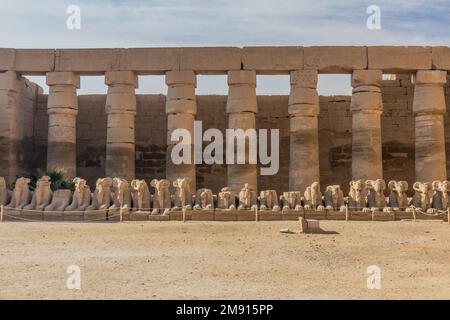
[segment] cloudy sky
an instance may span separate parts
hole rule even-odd
[[[188,1],[170,0],[151,0],[147,1],[127,0],[102,1],[98,0],[36,0],[0,0],[0,47],[29,48],[137,47],[182,46],[314,45],[450,45],[450,4],[448,0],[373,0],[367,1],[307,0],[192,0]],[[319,93],[324,94],[344,94],[350,92],[349,77],[327,75],[319,78]],[[258,94],[287,94],[289,90],[288,77],[258,76]],[[198,94],[226,93],[226,78],[222,76],[203,76],[198,79]],[[163,77],[141,77],[139,93],[165,93]],[[101,93],[106,91],[102,77],[83,77],[81,93]],[[81,10],[81,29],[69,30],[65,24],[69,16],[66,11],[70,5],[77,5]],[[381,11],[381,30],[368,30],[366,23],[371,14],[365,11],[371,5],[377,5]],[[44,86],[43,78],[36,77],[32,79]]]

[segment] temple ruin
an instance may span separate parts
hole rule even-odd
[[[180,177],[189,178],[192,191],[207,187],[217,194],[225,186],[238,193],[246,183],[253,190],[274,190],[280,195],[287,191],[303,191],[314,182],[320,182],[323,191],[327,186],[339,185],[347,195],[350,180],[405,180],[412,186],[415,181],[447,181],[449,131],[446,109],[450,96],[448,73],[450,69],[450,47],[393,47],[386,46],[318,47],[243,47],[92,49],[0,49],[0,174],[9,186],[20,176],[38,169],[64,169],[68,178],[83,177],[92,188],[100,177],[119,177],[130,182],[134,179],[166,179],[171,182]],[[280,128],[280,170],[276,176],[259,176],[257,165],[173,165],[168,157],[173,146],[167,141],[167,134],[178,127],[193,130],[194,120],[202,120],[205,128]],[[316,90],[319,74],[350,74],[353,91],[351,96],[319,96]],[[258,74],[267,75],[290,75],[290,96],[256,96]],[[212,95],[196,97],[197,75],[219,75],[228,76],[229,96]],[[167,95],[135,95],[139,77],[146,75],[165,75]],[[107,95],[77,95],[81,76],[104,75]],[[26,79],[29,75],[45,75],[50,94],[43,94],[42,88]],[[383,74],[396,74],[395,79],[384,79]]]

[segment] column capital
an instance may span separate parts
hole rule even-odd
[[[257,113],[258,109],[257,107],[256,86],[256,71],[242,71],[228,71],[228,81],[229,89],[226,108],[226,112],[229,114],[231,113],[250,112]]]
[[[437,85],[444,86],[447,82],[447,73],[446,71],[436,70],[419,70],[413,77],[413,83],[416,85],[436,84]]]
[[[318,74],[317,70],[296,70],[290,72],[290,79],[291,87],[288,104],[288,113],[292,116],[316,116],[320,113],[319,98],[316,88],[317,86]]]
[[[383,109],[381,91],[382,70],[354,70],[351,81],[353,86],[350,110],[352,113],[359,112],[381,114]]]
[[[309,88],[316,89],[318,81],[318,71],[316,70],[295,70],[290,72],[290,82],[291,86],[295,86],[305,88]]]
[[[136,74],[132,71],[108,71],[106,72],[105,73],[105,84],[109,86],[120,85],[132,85],[136,88],[138,88],[138,78]]]
[[[80,88],[80,78],[79,74],[72,72],[47,72],[46,75],[46,83],[48,86],[57,85],[71,85],[77,87],[75,88]]]
[[[193,71],[189,70],[177,71],[173,70],[175,71],[170,71],[166,72],[165,81],[168,86],[176,84],[194,85],[195,88],[197,85],[196,79],[196,75]]]
[[[233,85],[246,84],[256,86],[256,71],[252,70],[231,70],[233,71],[228,71],[228,85]]]
[[[362,86],[375,86],[379,87],[381,86],[382,76],[382,71],[380,70],[354,70],[352,74],[351,80],[351,84],[353,88],[354,88]]]

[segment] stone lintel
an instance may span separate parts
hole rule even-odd
[[[303,69],[304,62],[303,59],[303,47],[291,46],[273,47],[259,46],[257,47],[245,47],[241,49],[242,53],[242,64],[245,70],[254,70],[259,74],[288,74],[292,70],[299,70]]]
[[[387,73],[409,73],[418,70],[426,70],[432,68],[432,47],[412,46],[368,46],[368,69],[380,69]]]

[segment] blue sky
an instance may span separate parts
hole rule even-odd
[[[189,1],[163,0],[138,1],[134,0],[87,1],[61,0],[20,1],[0,0],[0,47],[33,48],[129,47],[190,46],[308,45],[450,45],[450,4],[448,0],[427,1],[423,0],[359,1],[318,0],[314,1],[292,0],[193,0]],[[349,92],[349,77],[328,75],[319,77],[319,90],[321,94],[344,94]],[[258,94],[287,94],[289,90],[288,77],[266,77],[258,77]],[[226,93],[226,77],[199,77],[198,93]],[[139,93],[165,92],[164,78],[160,77],[141,77]],[[66,10],[69,5],[78,5],[81,10],[81,30],[67,30],[66,23],[68,16]],[[378,5],[381,10],[381,30],[370,30],[365,26],[369,14],[365,11],[369,5]],[[83,78],[80,93],[98,93],[106,91],[101,77]],[[37,83],[42,84],[43,78],[33,78]]]

